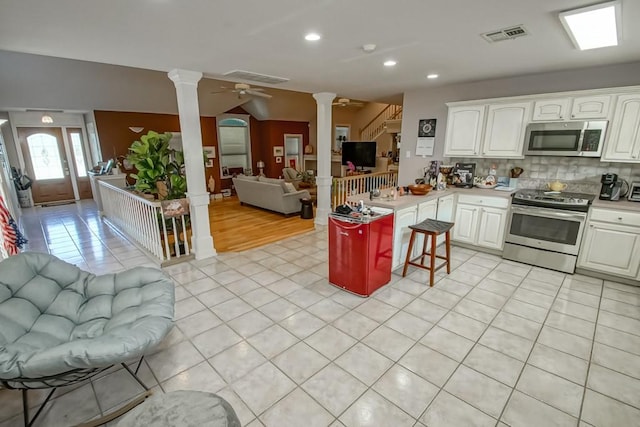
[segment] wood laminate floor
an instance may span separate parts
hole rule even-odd
[[[314,219],[301,219],[299,215],[294,215],[287,217],[281,214],[246,205],[242,206],[236,197],[231,197],[211,201],[209,208],[210,225],[215,247],[217,252],[242,251],[260,246],[314,230]]]

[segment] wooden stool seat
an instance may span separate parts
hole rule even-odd
[[[427,219],[419,223],[408,227],[412,230],[402,276],[405,276],[409,265],[425,269],[430,271],[430,286],[433,286],[435,272],[446,265],[448,275],[450,272],[450,231],[454,223],[431,219]],[[423,247],[420,255],[413,259],[411,259],[416,233],[420,233],[424,235]],[[436,255],[436,236],[445,233],[446,251],[446,256]],[[436,267],[435,262],[436,258],[443,259],[446,261]],[[424,264],[425,256],[429,256],[430,261],[429,266]],[[427,242],[430,237],[431,241],[430,250],[431,251],[427,252]],[[419,263],[415,262],[419,259]]]

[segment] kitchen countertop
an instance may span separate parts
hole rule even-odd
[[[454,194],[464,194],[491,197],[511,198],[512,193],[516,190],[510,191],[498,191],[491,189],[470,188],[470,189],[450,187],[442,191],[430,191],[427,195],[421,196],[411,195],[399,196],[396,200],[379,197],[369,201],[369,193],[362,193],[350,196],[347,199],[348,202],[357,203],[362,199],[366,205],[388,208],[398,210],[416,205],[427,201]],[[381,195],[389,194],[392,189],[383,189]]]
[[[629,201],[626,199],[617,201],[613,201],[601,200],[596,197],[592,203],[592,207],[597,208],[602,208],[618,210],[624,210],[640,212],[640,202]]]

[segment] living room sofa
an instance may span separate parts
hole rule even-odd
[[[305,198],[311,198],[308,190],[295,190],[291,184],[288,190],[285,184],[285,180],[262,177],[240,175],[232,179],[238,198],[241,203],[281,213],[286,215],[300,212],[301,206],[300,199]]]

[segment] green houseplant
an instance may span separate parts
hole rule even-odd
[[[151,130],[138,141],[134,141],[130,147],[127,158],[138,171],[129,175],[137,181],[134,186],[135,190],[145,194],[151,194],[159,200],[183,198],[186,196],[187,184],[184,172],[184,156],[182,151],[174,150],[169,147],[169,142],[172,136],[170,132],[160,133]]]
[[[302,188],[309,188],[314,186],[315,184],[315,177],[313,173],[310,171],[307,170],[303,171],[298,171],[296,179],[300,179],[302,185],[299,186]]]

